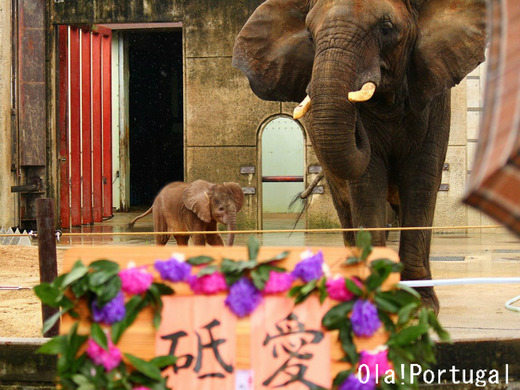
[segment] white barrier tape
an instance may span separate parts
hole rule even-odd
[[[467,278],[449,279],[427,280],[418,280],[402,281],[398,284],[410,287],[429,287],[442,286],[453,285],[476,284],[499,284],[516,283],[520,283],[520,277],[501,278],[497,277],[498,278]]]

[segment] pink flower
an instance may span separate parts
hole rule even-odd
[[[106,371],[110,371],[119,365],[122,359],[121,352],[117,347],[113,345],[112,341],[108,337],[108,343],[109,351],[106,350],[96,343],[93,339],[89,338],[86,353],[89,358],[97,365],[102,365]]]
[[[146,267],[132,267],[118,272],[122,282],[122,290],[130,294],[140,294],[144,292],[149,288],[152,283],[153,279],[153,274],[146,271]]]
[[[351,291],[347,289],[345,282],[345,278],[341,277],[335,277],[326,281],[326,288],[330,298],[339,301],[348,301],[353,299],[354,295]],[[363,284],[356,278],[351,279],[358,287],[362,288]]]
[[[361,351],[360,355],[359,364],[359,368],[362,376],[366,375],[368,368],[369,375],[373,375],[377,372],[379,376],[384,376],[387,370],[393,370],[388,360],[388,347],[382,347],[372,351]]]
[[[140,387],[135,387],[131,390],[150,390],[149,388],[142,386],[138,386]]]
[[[294,278],[290,273],[286,272],[278,272],[271,270],[269,274],[269,278],[262,292],[268,294],[273,293],[277,293],[284,292],[290,289],[293,282]]]
[[[227,290],[227,285],[224,276],[220,272],[216,272],[211,274],[200,277],[194,275],[188,276],[188,282],[193,292],[197,294],[215,294],[219,292]]]

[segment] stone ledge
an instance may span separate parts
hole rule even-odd
[[[486,385],[485,389],[506,390],[520,390],[520,359],[520,338],[510,340],[481,340],[456,342],[452,344],[440,343],[437,347],[437,358],[439,363],[431,369],[437,373],[440,369],[449,371],[452,366],[461,371],[465,369],[466,371],[484,369],[488,370],[495,369],[499,370],[502,381],[505,365],[508,364],[509,383],[503,383],[496,385]],[[49,339],[26,339],[0,338],[0,390],[24,390],[51,389],[56,375],[56,358],[52,356],[35,354],[36,350]],[[476,388],[474,384],[462,384],[462,376],[456,376],[457,384],[446,381],[429,385],[425,384],[419,387],[426,390],[463,390]]]

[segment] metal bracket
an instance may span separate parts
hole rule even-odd
[[[256,187],[252,186],[247,186],[249,187],[242,187],[242,190],[245,195],[252,195],[256,194]]]
[[[317,187],[313,188],[312,193],[313,194],[324,194],[324,187],[322,186],[315,186]]]
[[[244,166],[240,167],[240,173],[243,174],[254,174],[255,172],[255,167],[253,166]]]
[[[322,166],[318,165],[310,165],[308,168],[308,173],[312,174],[316,174],[321,172],[322,170]]]
[[[450,185],[446,183],[442,183],[439,188],[439,191],[449,191]]]

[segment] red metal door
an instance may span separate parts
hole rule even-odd
[[[105,218],[112,216],[111,105],[111,31],[104,30],[100,32],[66,26],[59,26],[59,87],[58,91],[59,111],[60,167],[60,204],[61,226],[65,228],[100,222]]]

